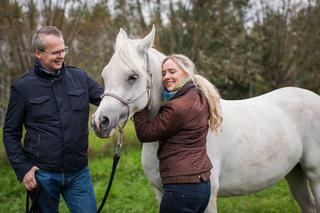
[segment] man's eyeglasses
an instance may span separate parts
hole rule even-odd
[[[65,48],[62,50],[51,52],[47,52],[44,50],[40,49],[38,50],[44,53],[56,56],[58,56],[62,54],[66,55],[68,52],[68,48],[66,45]]]

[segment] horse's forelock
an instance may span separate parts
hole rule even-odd
[[[116,54],[118,62],[124,63],[125,64],[132,70],[138,74],[143,75],[141,76],[146,76],[146,72],[142,69],[147,65],[138,64],[141,60],[137,60],[137,57],[143,57],[142,60],[143,61],[145,61],[145,56],[140,54],[137,49],[137,45],[139,41],[140,40],[130,40],[128,39],[127,41],[123,42],[121,46],[116,50],[114,54]]]

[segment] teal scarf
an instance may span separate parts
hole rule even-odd
[[[171,99],[178,91],[178,90],[171,92],[164,90],[163,93],[163,100],[164,102],[168,102],[170,99],[171,101]]]

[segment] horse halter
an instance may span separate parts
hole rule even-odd
[[[112,97],[116,99],[122,103],[127,107],[127,113],[126,118],[122,126],[120,126],[118,125],[119,130],[123,131],[122,130],[125,126],[129,118],[130,113],[130,109],[129,104],[137,100],[142,97],[146,92],[148,96],[148,101],[147,106],[150,110],[151,104],[151,97],[152,79],[152,74],[149,65],[149,60],[147,52],[145,55],[146,59],[146,63],[147,79],[147,83],[146,90],[144,91],[136,97],[132,99],[128,99],[126,100],[112,93],[104,93],[100,96],[101,98],[101,99],[106,96],[108,96]],[[131,68],[125,60],[123,59],[124,62]],[[120,52],[119,51],[120,56],[122,56]]]

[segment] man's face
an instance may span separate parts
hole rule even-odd
[[[59,37],[54,35],[44,35],[45,46],[46,46],[45,50],[42,50],[36,49],[35,52],[36,57],[39,59],[44,68],[45,68],[49,71],[53,72],[57,70],[61,69],[63,63],[66,55],[65,46],[63,37]]]

